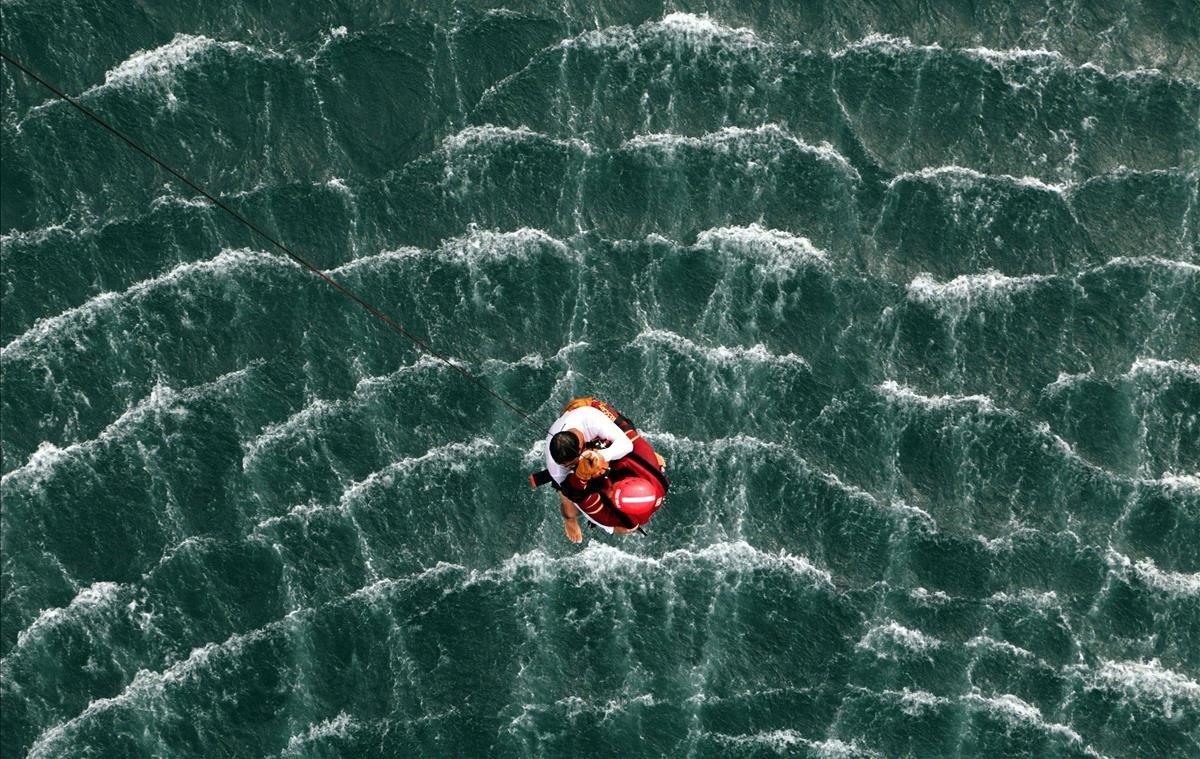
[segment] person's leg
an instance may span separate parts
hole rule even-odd
[[[578,521],[579,511],[575,504],[564,495],[560,494],[560,508],[564,521],[564,531],[568,540],[574,543],[579,543],[582,539],[582,532]]]

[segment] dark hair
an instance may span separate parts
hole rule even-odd
[[[561,431],[552,436],[550,443],[551,458],[560,465],[565,465],[579,457],[581,452],[578,437],[571,431]]]

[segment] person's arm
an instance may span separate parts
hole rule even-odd
[[[580,543],[582,540],[582,532],[578,520],[579,513],[578,509],[573,502],[564,495],[560,493],[560,508],[564,521],[564,529],[567,539],[574,543]]]
[[[631,453],[633,449],[633,444],[624,431],[602,412],[596,409],[588,409],[595,412],[587,415],[587,429],[584,430],[585,436],[589,441],[597,438],[601,438],[609,441],[608,447],[597,451],[605,460],[610,463]]]

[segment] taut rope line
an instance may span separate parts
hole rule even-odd
[[[531,415],[503,397],[471,372],[455,363],[372,304],[279,241],[196,183],[143,147],[99,116],[42,78],[1,49],[0,58],[21,71],[103,128],[199,194],[328,284],[340,293],[356,303],[395,332],[410,341],[422,351],[441,361],[494,398],[532,427],[541,432]]]

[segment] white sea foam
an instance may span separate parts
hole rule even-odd
[[[479,177],[489,172],[493,155],[500,151],[516,147],[523,150],[535,147],[549,148],[572,155],[586,157],[592,153],[592,147],[582,140],[575,138],[564,140],[556,139],[523,126],[515,128],[488,124],[468,127],[444,139],[440,149],[444,157],[442,183],[453,197],[461,198],[475,192],[487,192],[490,185],[478,185]]]
[[[732,735],[721,733],[710,733],[711,737],[717,742],[727,746],[764,748],[778,754],[790,754],[798,747],[804,748],[820,759],[856,759],[881,757],[882,755],[853,741],[848,743],[832,738],[820,741],[815,741],[805,738],[797,731],[790,729],[779,729],[739,735]]]
[[[139,50],[105,74],[105,82],[87,89],[81,94],[81,98],[112,88],[135,86],[151,86],[160,90],[169,108],[177,105],[177,99],[171,88],[179,71],[183,70],[216,51],[240,55],[249,54],[259,58],[276,58],[281,57],[272,52],[253,48],[237,41],[217,41],[202,35],[177,33],[171,41],[161,46],[148,50]],[[44,107],[55,101],[51,101],[37,108]]]
[[[815,469],[809,462],[799,456],[793,447],[743,434],[728,437],[700,440],[664,431],[643,429],[642,434],[660,450],[685,457],[700,456],[706,460],[714,457],[723,461],[738,456],[760,460],[767,455],[793,460],[799,469],[843,493],[849,498],[864,501],[876,507],[932,523],[932,517],[924,510],[900,500],[881,501],[868,491],[854,484],[845,482],[836,474]],[[541,442],[535,444],[529,455],[531,461],[541,460]]]
[[[358,380],[351,397],[338,400],[312,399],[304,407],[281,422],[269,424],[253,439],[243,443],[243,468],[248,468],[266,450],[293,437],[316,432],[323,421],[361,404],[374,393],[391,386],[397,379],[432,371],[447,370],[446,361],[427,354],[421,354],[416,360],[386,375],[370,376]],[[463,362],[450,357],[449,362],[456,366],[466,366]]]
[[[887,501],[887,507],[892,511],[907,519],[911,518],[916,520],[924,525],[926,529],[931,528],[936,530],[937,526],[936,520],[925,510],[902,499],[895,498]]]
[[[1200,382],[1200,364],[1182,360],[1162,360],[1145,357],[1139,357],[1133,363],[1127,375],[1131,379],[1149,378],[1159,382],[1168,382],[1178,379],[1182,379],[1193,382]]]
[[[1019,177],[1003,174],[995,175],[983,173],[971,168],[955,165],[946,165],[938,167],[927,167],[919,170],[900,173],[888,181],[888,189],[893,189],[899,184],[910,182],[931,182],[957,189],[968,189],[982,185],[993,184],[1005,185],[1061,195],[1071,188],[1069,184],[1047,183],[1035,177],[1025,176]]]
[[[782,729],[742,735],[728,735],[719,733],[711,734],[718,742],[729,745],[765,747],[778,753],[784,752],[798,745],[807,746],[811,743],[797,732],[789,729]]]
[[[447,369],[447,363],[452,366],[466,368],[468,363],[460,359],[448,356],[446,360],[424,353],[410,364],[403,366],[387,375],[376,375],[365,377],[357,381],[354,392],[355,396],[365,397],[381,388],[389,388],[396,379],[412,375],[416,375],[431,371],[439,372]]]
[[[1065,60],[1060,52],[1046,49],[1015,49],[999,50],[983,47],[963,48],[959,51],[967,56],[983,60],[994,65],[1002,65],[1015,62],[1035,62],[1058,63]]]
[[[67,310],[55,316],[39,319],[28,329],[0,349],[0,359],[22,355],[28,347],[44,341],[69,325],[77,321],[91,322],[102,312],[108,310],[121,301],[121,293],[105,292],[93,297],[81,305]]]
[[[760,344],[748,348],[739,346],[703,346],[687,338],[670,331],[661,329],[650,329],[642,332],[633,340],[633,344],[649,349],[665,347],[685,356],[698,359],[723,367],[763,364],[795,369],[810,369],[808,362],[803,358],[791,353],[780,355],[769,352],[766,347]]]
[[[901,499],[896,498],[881,500],[871,493],[856,485],[845,482],[833,472],[816,471],[816,476],[825,483],[844,493],[850,498],[868,502],[876,508],[884,509],[896,514],[905,519],[914,519],[928,527],[936,527],[936,523],[932,516],[926,511]]]
[[[93,439],[74,443],[63,449],[47,441],[42,442],[26,463],[0,477],[0,486],[35,485],[49,477],[62,462],[78,455],[87,453],[99,447],[120,439],[127,433],[149,419],[165,413],[187,413],[184,404],[217,392],[222,392],[244,379],[261,364],[256,363],[220,376],[212,381],[177,391],[162,383],[157,383],[146,397],[128,407]]]
[[[1152,479],[1143,479],[1138,482],[1144,486],[1159,487],[1171,493],[1182,495],[1200,495],[1200,476],[1191,474],[1182,474],[1168,473],[1158,478]]]
[[[239,249],[223,251],[213,258],[202,261],[180,264],[164,274],[137,282],[122,292],[107,292],[96,296],[82,304],[52,317],[40,319],[27,330],[0,349],[0,359],[12,359],[23,355],[33,348],[49,340],[58,338],[71,329],[81,329],[94,323],[102,314],[128,302],[135,302],[161,287],[177,285],[193,277],[216,277],[237,275],[239,269],[259,267],[269,264],[282,267],[296,266],[289,259],[268,252]]]
[[[758,38],[753,30],[741,27],[735,28],[725,26],[708,16],[677,12],[666,15],[661,21],[647,22],[638,27],[616,26],[587,31],[576,37],[564,40],[559,45],[563,48],[619,49],[637,51],[646,43],[700,49],[714,46],[733,49],[752,50],[771,46]]]
[[[550,557],[539,549],[507,559],[499,569],[472,573],[472,582],[510,578],[527,573],[539,582],[556,581],[565,573],[593,577],[605,575],[627,575],[649,573],[672,573],[681,569],[707,568],[727,572],[776,571],[798,576],[815,586],[833,587],[832,577],[827,571],[817,568],[805,558],[782,551],[773,554],[764,552],[743,541],[714,543],[700,548],[672,550],[659,557],[638,556],[602,543],[592,542],[581,552],[560,558]]]
[[[50,727],[41,734],[30,748],[28,757],[50,757],[59,755],[56,745],[60,740],[69,738],[72,730],[82,722],[109,709],[120,706],[133,699],[155,692],[161,692],[166,685],[179,682],[193,669],[204,664],[219,647],[211,643],[192,651],[188,658],[158,673],[140,670],[129,685],[120,693],[113,697],[96,699],[89,703],[81,713],[63,723]],[[226,644],[237,638],[241,643],[241,637],[234,635]]]
[[[1133,169],[1123,164],[1109,171],[1091,176],[1079,183],[1076,187],[1081,188],[1093,183],[1114,183],[1137,177],[1156,177],[1163,176],[1181,179],[1187,181],[1195,181],[1200,174],[1195,170],[1190,170],[1180,167],[1175,167],[1156,169]]]
[[[1016,723],[1025,722],[1041,724],[1042,720],[1041,711],[1036,707],[1011,694],[1004,694],[998,697],[988,697],[973,693],[965,695],[962,699],[964,702],[978,707]]]
[[[968,694],[963,698],[966,702],[985,707],[989,711],[998,714],[1003,715],[1011,721],[1022,722],[1042,723],[1042,716],[1040,710],[1036,707],[1011,694],[1003,694],[997,697],[988,697],[975,694]]]
[[[1151,559],[1144,558],[1135,562],[1128,557],[1110,548],[1106,554],[1106,561],[1111,570],[1131,574],[1147,586],[1175,598],[1186,597],[1200,597],[1200,573],[1174,572],[1160,569]]]
[[[825,483],[854,499],[866,501],[878,507],[882,503],[873,494],[856,485],[845,482],[833,472],[818,472],[817,476]],[[914,514],[918,513],[928,517],[927,513],[918,508],[910,506],[899,501],[888,501],[888,507],[902,513]]]
[[[1095,377],[1094,372],[1089,371],[1081,373],[1073,374],[1064,372],[1060,372],[1056,380],[1050,383],[1043,388],[1043,393],[1053,396],[1063,391],[1071,389],[1077,384],[1091,380]]]
[[[740,541],[736,543],[719,543],[695,550],[681,549],[669,552],[658,559],[637,557],[603,545],[591,544],[582,552],[559,559],[550,558],[540,551],[516,555],[494,569],[466,573],[463,566],[441,562],[410,577],[379,579],[332,603],[339,604],[355,601],[370,604],[394,588],[429,579],[444,583],[444,576],[450,575],[468,584],[484,581],[510,582],[516,572],[532,571],[535,579],[552,580],[563,571],[593,576],[599,573],[621,574],[663,570],[670,572],[676,567],[704,567],[733,572],[762,570],[781,571],[800,576],[818,587],[832,587],[829,574],[812,566],[806,559],[784,553],[767,554]],[[301,621],[312,616],[320,607],[295,609],[282,618],[255,630],[234,634],[221,643],[209,643],[193,650],[188,657],[158,672],[140,670],[122,692],[112,697],[95,699],[74,717],[45,729],[32,744],[28,756],[37,758],[57,756],[65,743],[72,740],[77,730],[93,718],[111,709],[129,707],[141,710],[156,710],[170,688],[183,683],[221,658],[238,654],[247,644],[275,634],[287,634]]]
[[[657,25],[652,22],[648,26],[671,31],[685,36],[705,39],[726,36],[733,36],[755,38],[756,36],[752,29],[743,27],[731,28],[723,25],[706,14],[697,15],[683,12],[676,12],[666,15]]]
[[[1149,559],[1141,559],[1133,567],[1133,571],[1149,586],[1174,596],[1200,597],[1200,573],[1173,572],[1160,569]]]
[[[297,520],[303,522],[309,522],[315,517],[322,514],[342,514],[340,507],[309,502],[292,506],[285,514],[269,517],[261,520],[256,524],[254,531],[261,531],[292,520]]]
[[[573,259],[577,257],[571,246],[539,229],[523,227],[515,230],[503,231],[473,229],[465,235],[445,240],[435,249],[404,247],[354,259],[328,271],[331,275],[346,274],[362,270],[372,271],[393,263],[405,263],[424,258],[435,259],[440,263],[459,263],[474,264],[528,259],[538,251],[549,250]]]
[[[399,578],[379,578],[355,590],[344,598],[330,603],[341,603],[352,601],[372,604],[387,597],[392,590],[409,586],[414,583],[432,582],[451,583],[459,581],[466,573],[466,569],[461,565],[438,560],[434,566],[426,568],[412,575]],[[288,616],[304,616],[314,609],[299,609]]]
[[[769,123],[750,128],[730,126],[699,136],[689,136],[670,133],[652,133],[635,135],[621,144],[620,150],[671,153],[683,148],[731,153],[737,151],[752,151],[764,145],[777,153],[776,146],[780,144],[813,156],[822,161],[834,164],[844,173],[851,176],[856,180],[860,179],[859,172],[829,142],[822,142],[813,146],[778,124]]]
[[[1038,708],[1011,694],[1003,694],[996,696],[986,696],[972,692],[962,697],[961,701],[971,707],[1016,727],[1028,726],[1064,738],[1073,743],[1082,743],[1082,737],[1069,727],[1058,723],[1046,722]]]
[[[951,700],[923,690],[914,690],[906,687],[898,691],[889,689],[877,692],[866,689],[858,689],[865,693],[896,703],[904,713],[910,716],[920,716],[932,710],[936,710],[951,704]]]
[[[979,394],[969,395],[959,395],[949,394],[933,396],[924,395],[911,388],[890,380],[875,387],[880,394],[897,403],[930,411],[943,411],[958,407],[965,408],[974,407],[977,412],[988,415],[995,415],[1016,419],[1042,439],[1042,449],[1054,451],[1068,459],[1074,464],[1090,471],[1107,480],[1122,479],[1111,472],[1085,459],[1064,439],[1053,431],[1047,423],[1041,422],[1030,425],[1024,416],[1010,408],[1001,408],[988,396]]]
[[[348,736],[358,727],[358,723],[343,710],[336,716],[320,722],[309,725],[308,729],[302,734],[291,736],[283,755],[304,755],[305,749],[308,744],[321,739],[344,737]]]
[[[290,616],[259,629],[246,633],[232,635],[222,643],[210,643],[192,650],[188,657],[159,672],[139,670],[130,683],[118,695],[92,700],[80,713],[65,721],[45,729],[32,744],[27,755],[31,759],[58,757],[63,754],[62,742],[71,740],[75,730],[88,720],[111,709],[133,704],[146,709],[154,709],[153,702],[161,699],[168,688],[186,681],[198,670],[203,668],[215,657],[240,651],[246,644],[273,632],[289,622]]]
[[[610,719],[616,715],[624,713],[634,706],[653,707],[657,703],[652,693],[646,693],[610,699],[603,703],[598,703],[573,695],[556,700],[552,707],[566,712],[567,717],[572,720],[583,714],[594,714],[599,716],[601,722]],[[524,712],[533,710],[533,705],[526,705]]]
[[[213,546],[217,544],[217,540],[209,536],[201,535],[192,535],[184,538],[174,545],[164,550],[155,565],[142,576],[143,583],[154,574],[157,570],[170,564],[176,556],[187,553],[191,551]]]
[[[946,395],[930,396],[921,394],[909,387],[898,383],[891,379],[875,387],[881,394],[890,399],[914,405],[931,410],[942,410],[959,406],[973,406],[980,410],[996,412],[997,408],[991,399],[984,395]]]
[[[1148,662],[1128,661],[1106,661],[1086,679],[1084,687],[1119,692],[1139,706],[1155,706],[1169,719],[1184,710],[1190,711],[1200,708],[1200,684],[1179,673],[1164,667],[1155,659]]]
[[[750,260],[763,272],[783,274],[790,274],[803,267],[815,266],[825,268],[829,265],[827,254],[813,245],[809,239],[780,230],[764,228],[756,224],[751,225],[713,228],[701,232],[696,239],[695,248],[724,252],[740,260]]]
[[[732,454],[755,456],[766,453],[795,455],[794,449],[749,435],[741,434],[726,437],[702,440],[659,430],[642,430],[643,434],[665,449],[688,455],[695,454],[720,457]]]
[[[1109,481],[1125,479],[1110,471],[1084,458],[1069,442],[1053,431],[1049,424],[1045,422],[1039,422],[1034,425],[1034,430],[1043,440],[1043,449],[1056,451],[1076,465],[1088,470],[1102,478]]]
[[[893,56],[915,54],[930,56],[938,55],[964,57],[985,63],[994,69],[1006,72],[1010,72],[1014,64],[1021,64],[1035,74],[1050,66],[1074,71],[1094,71],[1107,78],[1129,79],[1146,78],[1170,78],[1157,68],[1141,68],[1111,73],[1099,64],[1091,61],[1076,65],[1058,51],[1043,48],[1029,49],[1016,48],[998,49],[984,47],[944,48],[936,43],[923,45],[914,43],[906,37],[873,33],[832,53],[832,57],[836,59],[849,54],[866,52],[881,52]],[[1008,80],[1010,86],[1021,87],[1018,83]]]
[[[203,196],[183,196],[169,192],[155,197],[150,204],[151,210],[157,210],[166,206],[170,206],[178,208],[197,208],[206,209],[214,207],[212,202]]]
[[[453,238],[442,243],[437,252],[438,259],[445,261],[460,261],[472,264],[517,259],[528,259],[541,250],[551,250],[565,257],[574,257],[572,249],[562,241],[539,229],[523,227],[512,231],[473,230],[465,236]]]
[[[1006,301],[1012,294],[1030,290],[1054,279],[1052,275],[1031,275],[1011,277],[996,271],[988,271],[984,273],[961,275],[948,282],[939,282],[927,273],[918,274],[906,287],[907,296],[911,301],[932,305],[940,309],[953,308],[957,309],[968,308],[977,303],[991,304]]]
[[[353,273],[360,270],[374,271],[388,264],[411,261],[421,256],[429,255],[429,251],[414,247],[403,247],[353,259],[333,269],[328,270],[327,273],[333,276]]]
[[[576,351],[590,347],[589,343],[585,341],[571,341],[549,355],[541,353],[529,353],[513,361],[495,358],[485,358],[481,361],[484,367],[520,367],[541,368],[554,361],[563,361]]]
[[[449,155],[465,154],[469,156],[499,148],[536,143],[551,145],[559,148],[591,155],[592,149],[590,144],[577,138],[562,140],[534,131],[523,125],[516,128],[486,124],[467,127],[443,139],[442,150]]]
[[[1118,71],[1114,73],[1110,72],[1100,64],[1089,61],[1078,68],[1083,69],[1091,69],[1107,77],[1119,79],[1133,80],[1142,79],[1165,79],[1169,81],[1174,81],[1175,77],[1169,76],[1159,69],[1152,67],[1141,67],[1133,69]],[[1178,79],[1194,87],[1196,83],[1194,79]]]
[[[923,606],[937,606],[946,604],[952,600],[950,596],[943,591],[930,591],[923,587],[918,587],[908,592],[909,597],[915,602]]]
[[[477,460],[482,453],[496,450],[500,447],[487,437],[479,437],[469,441],[451,443],[435,447],[418,456],[402,458],[346,487],[341,494],[337,505],[325,505],[311,502],[294,505],[286,514],[269,517],[257,522],[256,530],[266,529],[290,520],[307,521],[320,514],[344,514],[364,495],[378,488],[388,488],[397,481],[426,466],[435,466],[439,472],[452,471],[461,473],[467,471],[472,460]]]
[[[882,52],[893,55],[912,52],[919,52],[927,54],[944,52],[943,48],[939,44],[917,45],[913,43],[906,37],[877,33],[871,33],[865,37],[849,44],[845,47],[832,53],[832,57],[836,59],[852,53],[858,53],[866,51]]]
[[[436,467],[439,472],[451,471],[464,473],[487,452],[498,450],[499,446],[489,438],[481,436],[465,442],[455,442],[432,448],[420,456],[400,459],[361,480],[350,485],[341,495],[340,502],[343,508],[364,494],[378,487],[386,487],[403,477],[422,467],[429,465]]]
[[[967,648],[975,649],[982,648],[997,651],[1001,651],[1012,656],[1024,659],[1036,659],[1037,657],[1031,652],[1006,641],[998,640],[985,635],[981,635],[970,639],[966,644]]]
[[[1139,357],[1129,366],[1129,370],[1120,375],[1123,380],[1134,382],[1141,380],[1149,380],[1161,384],[1179,380],[1191,382],[1200,382],[1200,364],[1196,364],[1191,361],[1174,359],[1159,359]],[[1043,393],[1052,395],[1074,387],[1078,383],[1094,380],[1097,376],[1095,371],[1087,371],[1073,375],[1061,371],[1057,379],[1043,389]]]
[[[988,603],[999,605],[1014,605],[1044,611],[1056,611],[1062,608],[1056,592],[1052,591],[1041,592],[1028,589],[1021,589],[1015,594],[1002,591],[995,593],[988,598]]]
[[[19,632],[14,649],[5,657],[5,661],[15,653],[50,630],[69,620],[77,620],[105,607],[110,607],[121,600],[122,584],[100,581],[81,590],[66,607],[44,609],[30,625]]]
[[[1152,267],[1171,271],[1177,274],[1189,276],[1200,274],[1200,265],[1190,262],[1164,258],[1157,256],[1141,256],[1137,257],[1117,256],[1089,271],[1102,271],[1107,268],[1124,267],[1134,267],[1139,268]]]
[[[175,69],[189,63],[206,52],[224,46],[245,48],[237,43],[220,43],[205,36],[179,33],[169,43],[150,50],[140,50],[105,74],[105,85],[111,86],[135,83],[150,79],[164,78],[172,75]]]
[[[0,247],[5,247],[15,244],[25,244],[29,245],[38,244],[56,235],[64,235],[72,237],[84,234],[85,229],[73,229],[63,222],[59,222],[27,230],[15,230],[8,233],[0,234]]]
[[[327,401],[323,399],[316,399],[284,421],[267,425],[258,436],[244,444],[243,469],[248,469],[263,450],[302,431],[314,428],[316,422],[342,405],[342,401]]]
[[[809,741],[808,746],[819,759],[877,759],[883,755],[852,740],[848,743],[834,738],[829,738],[821,741]]]
[[[856,645],[857,649],[871,652],[877,657],[895,660],[898,656],[927,655],[941,646],[940,641],[917,630],[907,628],[892,620],[885,624],[871,628]]]
[[[639,706],[652,707],[656,705],[656,701],[652,693],[645,693],[630,697],[618,699],[610,699],[603,704],[600,709],[602,715],[602,719],[608,719],[615,715],[625,712],[632,706]]]

